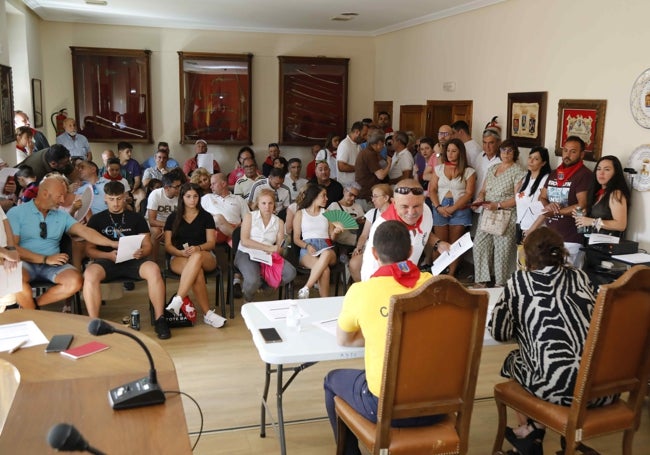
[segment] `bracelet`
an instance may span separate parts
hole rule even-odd
[[[500,202],[498,202],[497,204],[497,208],[499,211],[502,207]]]
[[[438,239],[438,240],[434,242],[433,247],[434,250],[437,250],[439,245],[440,244],[442,240],[440,239]]]
[[[14,246],[6,246],[5,249],[9,251],[15,251],[16,249],[16,247]]]
[[[48,258],[48,256],[44,256],[43,259],[43,260],[42,264],[45,265],[46,265],[46,262]]]
[[[597,218],[596,220],[595,218],[592,224],[592,225],[595,229],[598,233],[602,227],[603,223],[602,219],[601,218]]]

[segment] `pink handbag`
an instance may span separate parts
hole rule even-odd
[[[278,253],[276,252],[272,254],[272,265],[268,265],[264,263],[260,263],[260,269],[262,277],[264,280],[270,287],[275,288],[279,287],[282,281],[282,273],[284,262],[284,258]]]

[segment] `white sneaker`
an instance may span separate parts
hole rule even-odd
[[[227,320],[227,319],[222,317],[218,315],[212,310],[211,310],[206,314],[204,316],[204,323],[205,323],[212,326],[212,327],[219,328],[223,327]]]
[[[183,302],[182,298],[177,295],[175,295],[167,306],[166,309],[171,312],[178,316],[180,315],[180,311],[182,304],[183,306]]]
[[[301,299],[308,299],[310,295],[310,291],[309,288],[305,287],[302,287],[298,292],[298,298]]]

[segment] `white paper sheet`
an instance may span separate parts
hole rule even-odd
[[[650,255],[645,253],[633,253],[635,254],[611,255],[612,259],[619,260],[628,263],[635,264],[650,263]]]
[[[116,263],[124,262],[129,260],[134,259],[134,252],[140,248],[145,234],[140,234],[136,235],[126,236],[119,238],[119,243],[117,253]]]
[[[272,256],[271,254],[261,250],[251,248],[248,252],[251,260],[258,262],[263,263],[270,266],[272,265]]]
[[[9,176],[13,176],[18,170],[18,168],[9,167],[5,167],[5,168],[0,169],[0,193],[3,190]]]
[[[13,294],[22,291],[22,263],[23,262],[19,261],[13,271],[9,271],[5,269],[3,265],[0,265],[0,297],[6,296],[8,294]]]
[[[432,275],[438,275],[454,261],[471,248],[473,245],[469,232],[452,244],[449,252],[442,253],[440,257],[436,260],[432,266],[431,271]]]
[[[213,165],[214,157],[212,153],[207,153],[203,154],[198,154],[197,157],[197,166],[205,168],[210,174],[213,174]]]
[[[592,233],[589,237],[589,245],[602,243],[609,244],[620,244],[620,238],[616,236],[596,233]]]
[[[314,322],[313,325],[321,329],[334,336],[336,336],[336,333],[338,318],[332,318],[334,319],[330,319]]]
[[[23,322],[0,325],[0,352],[7,352],[24,340],[28,342],[22,346],[20,349],[48,343],[48,339],[37,326],[34,321],[23,321]]]
[[[263,313],[266,318],[272,321],[286,319],[290,306],[295,300],[287,299],[289,300],[273,301],[269,302],[263,305],[259,305],[258,309]],[[308,313],[306,313],[298,304],[301,319],[302,318],[308,317]]]

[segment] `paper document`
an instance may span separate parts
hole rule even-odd
[[[337,323],[338,319],[339,318],[334,318],[330,319],[314,322],[313,325],[321,329],[334,336],[336,336]]]
[[[636,264],[650,263],[650,254],[642,253],[633,253],[635,254],[611,255],[612,259],[619,260],[627,263]]]
[[[463,254],[470,249],[473,245],[469,232],[452,244],[449,252],[442,253],[438,259],[432,264],[431,273],[435,276],[443,272],[453,261],[457,259]]]
[[[24,321],[22,322],[0,325],[0,352],[7,352],[18,345],[21,341],[26,340],[28,341],[20,348],[25,348],[48,343],[48,339],[37,326],[34,321]]]
[[[22,262],[18,261],[14,270],[10,271],[6,269],[3,265],[0,265],[0,297],[3,297],[8,294],[12,294],[20,292],[22,289]]]
[[[608,244],[619,244],[620,238],[616,236],[596,233],[590,233],[588,245],[603,243]]]
[[[141,248],[142,241],[144,238],[145,234],[139,234],[137,235],[125,236],[119,238],[119,243],[117,253],[116,263],[124,262],[129,260],[134,259],[134,255],[135,251]]]
[[[78,211],[75,213],[74,217],[77,221],[81,221],[87,214],[92,204],[94,197],[93,189],[91,185],[88,185],[80,196],[79,198],[82,202],[82,204]]]
[[[213,174],[214,170],[213,165],[214,158],[212,153],[206,153],[204,154],[198,154],[197,157],[197,166],[205,169],[211,174]]]
[[[312,256],[317,257],[324,251],[330,249],[334,248],[335,247],[333,245],[321,249],[315,252]]]
[[[272,255],[269,253],[261,250],[255,249],[251,249],[247,251],[251,260],[269,265],[270,267],[272,264]]]
[[[287,299],[289,300],[275,301],[271,301],[263,305],[259,305],[257,308],[264,314],[267,319],[274,321],[286,319],[291,303],[296,300]],[[301,319],[309,316],[307,313],[298,305],[299,310]]]
[[[0,193],[2,192],[9,176],[14,176],[15,174],[18,170],[18,168],[9,167],[5,167],[5,168],[0,169]]]

